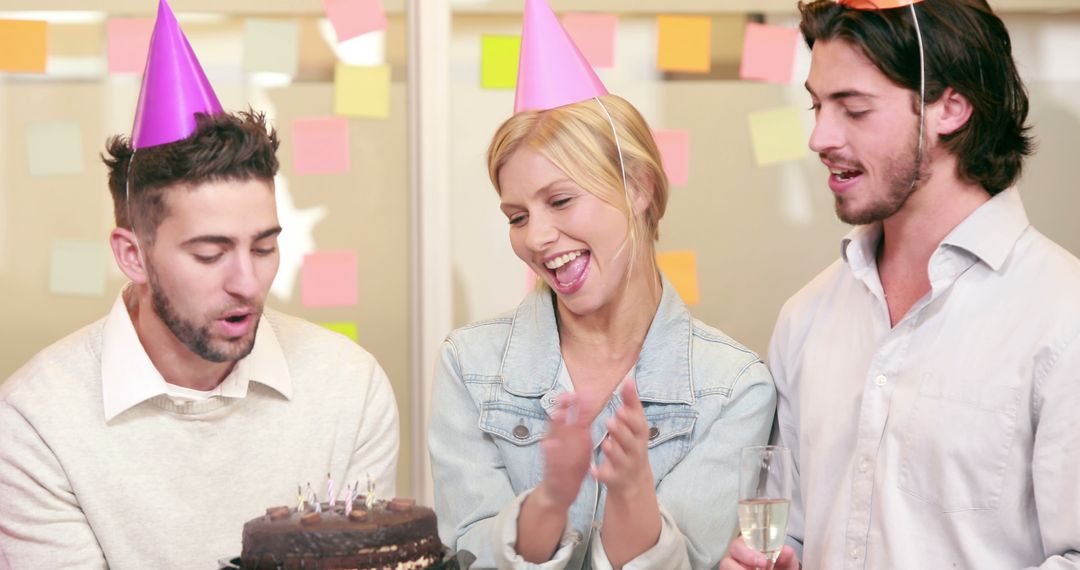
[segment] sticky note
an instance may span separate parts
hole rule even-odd
[[[46,69],[47,39],[47,23],[43,21],[19,20],[0,20],[0,71],[32,73],[44,73]]]
[[[658,129],[653,131],[653,135],[661,154],[662,164],[670,185],[677,186],[683,186],[688,183],[689,165],[689,131],[684,129]]]
[[[299,174],[308,174],[346,172],[350,170],[349,134],[348,121],[342,117],[314,117],[312,118],[298,118],[293,120],[293,170]]]
[[[381,0],[322,0],[326,14],[335,31],[339,43],[372,31],[387,29],[387,21]]]
[[[662,15],[657,17],[657,69],[664,71],[700,73],[708,73],[711,68],[711,41],[712,21],[710,17],[700,16],[680,16]]]
[[[358,337],[358,330],[357,323],[350,321],[343,321],[339,322],[324,322],[320,323],[323,327],[343,335],[349,338],[355,342],[359,342]]]
[[[297,22],[286,20],[266,20],[250,19],[245,21],[244,30],[244,67],[246,72],[263,72],[280,73],[292,76],[297,75],[299,64],[299,26]]]
[[[807,154],[807,139],[804,132],[801,109],[794,107],[785,107],[750,113],[748,118],[753,149],[757,164],[761,166],[800,159]]]
[[[354,66],[338,62],[335,69],[334,111],[336,115],[375,118],[385,118],[389,116],[391,71],[389,65],[367,66]]]
[[[155,20],[147,18],[115,18],[107,21],[107,46],[108,68],[110,73],[143,73],[148,52],[150,39]]]
[[[562,18],[563,26],[592,67],[597,68],[610,68],[614,66],[616,43],[617,16],[613,14],[583,13],[565,13]]]
[[[77,122],[46,122],[29,124],[26,128],[25,134],[28,170],[31,175],[36,176],[78,174],[83,172],[83,148],[81,128]]]
[[[307,307],[331,307],[356,305],[358,294],[357,290],[358,280],[356,251],[323,251],[305,255],[301,272],[301,303]]]
[[[660,252],[656,257],[659,269],[672,284],[686,305],[697,305],[700,301],[696,253],[691,250]]]
[[[65,295],[80,295],[91,296],[104,294],[109,250],[104,240],[99,241],[58,239],[52,242],[49,287],[51,293]]]
[[[743,52],[740,68],[740,78],[748,79],[785,84],[791,83],[800,34],[798,29],[773,26],[751,22],[747,24],[744,36]]]
[[[486,35],[481,37],[481,87],[488,89],[513,89],[516,85],[520,48],[520,36],[506,36]]]

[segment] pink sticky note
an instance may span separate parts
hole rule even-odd
[[[743,53],[740,69],[740,78],[784,84],[791,83],[799,39],[799,30],[756,23],[748,23],[745,31]]]
[[[610,68],[614,66],[616,32],[618,20],[615,14],[567,13],[562,18],[562,24],[584,56],[594,68]]]
[[[357,254],[353,251],[324,251],[305,255],[301,272],[301,302],[305,307],[335,307],[356,305],[358,296]]]
[[[320,173],[345,172],[350,171],[349,134],[347,118],[342,117],[318,117],[314,118],[296,118],[293,123],[293,156],[295,172],[303,174]]]
[[[669,183],[674,186],[683,186],[688,183],[689,165],[689,131],[684,129],[660,129],[652,131],[654,138],[660,151],[664,170],[668,177]]]
[[[110,73],[143,73],[154,23],[154,19],[144,18],[117,18],[109,20],[107,24],[108,46],[108,64]]]
[[[335,29],[338,43],[372,31],[387,29],[387,21],[381,0],[322,0],[327,16]]]

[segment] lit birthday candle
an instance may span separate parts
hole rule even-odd
[[[305,499],[300,485],[298,485],[298,499],[297,512],[302,512],[304,509],[304,505]]]
[[[328,472],[327,481],[328,479],[327,488],[328,504],[328,508],[332,510],[335,505],[334,483],[332,477]]]
[[[365,503],[366,507],[369,511],[373,508],[375,501],[375,485],[373,480],[369,472],[367,475],[368,482],[367,485],[367,493],[365,499]]]

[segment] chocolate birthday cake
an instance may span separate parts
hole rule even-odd
[[[307,503],[302,511],[283,506],[267,509],[267,513],[246,523],[243,530],[241,564],[242,569],[303,569],[307,570],[382,569],[419,570],[438,564],[444,554],[437,532],[436,516],[431,509],[415,505],[412,500],[399,498],[388,501],[377,501],[369,508],[360,499],[347,514],[343,504],[332,508],[323,503],[318,512]]]

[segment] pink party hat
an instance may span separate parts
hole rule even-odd
[[[195,113],[219,114],[222,108],[178,22],[165,0],[160,0],[156,22],[151,38],[132,135],[132,147],[138,149],[178,141],[191,135],[195,129]]]
[[[525,0],[524,16],[514,112],[529,110],[546,110],[608,94],[606,89],[572,39],[557,19],[546,0]]]

